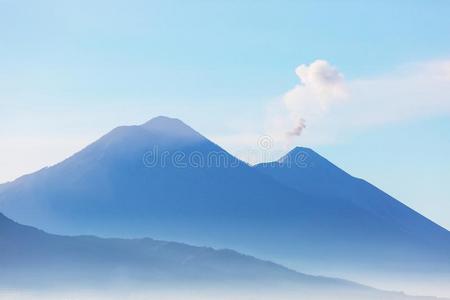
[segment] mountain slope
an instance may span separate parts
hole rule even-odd
[[[277,161],[258,164],[254,168],[270,176],[287,187],[293,188],[306,195],[314,195],[319,201],[324,201],[325,205],[334,205],[335,201],[349,206],[355,210],[353,214],[364,211],[385,222],[389,222],[392,226],[397,225],[406,233],[414,228],[414,235],[430,243],[439,242],[449,236],[449,232],[382,191],[364,180],[353,177],[309,148],[297,147]]]
[[[108,236],[151,236],[155,238],[237,249],[244,252],[320,272],[329,268],[346,269],[356,268],[383,271],[450,272],[450,237],[448,232],[380,191],[353,183],[355,179],[319,160],[322,167],[306,176],[309,188],[295,186],[297,169],[292,169],[291,183],[273,177],[272,172],[262,172],[262,166],[253,168],[238,160],[179,120],[159,117],[139,126],[126,126],[117,128],[63,162],[7,184],[0,190],[0,209],[19,222],[57,233],[67,234],[94,234]],[[363,197],[346,197],[355,190],[361,190]],[[320,181],[326,185],[313,185]]]
[[[92,236],[76,236],[72,237],[52,235],[32,227],[20,225],[0,214],[0,286],[5,287],[40,284],[50,285],[87,283],[94,279],[96,284],[124,280],[142,282],[148,284],[169,282],[213,282],[217,281],[244,282],[257,282],[262,280],[295,282],[299,284],[333,286],[351,286],[362,289],[362,286],[341,280],[310,276],[295,272],[270,262],[264,261],[229,250],[215,250],[211,248],[189,246],[181,243],[159,241],[147,238],[141,239],[102,239]]]

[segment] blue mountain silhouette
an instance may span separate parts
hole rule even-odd
[[[319,272],[328,268],[357,268],[371,270],[418,272],[450,272],[450,236],[449,232],[361,179],[353,178],[310,149],[296,148],[279,161],[252,167],[234,157],[179,120],[159,116],[142,125],[118,127],[81,151],[60,163],[0,186],[0,209],[18,222],[61,234],[94,234],[104,236],[139,237],[150,236],[158,239],[173,240],[201,245],[231,248],[295,266],[304,266]]]

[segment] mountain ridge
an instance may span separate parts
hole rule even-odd
[[[195,255],[202,255],[206,258],[211,255],[220,258],[231,258],[231,260],[226,259],[223,267],[216,263],[214,268],[207,267],[212,271],[216,270],[223,273],[224,278],[239,280],[240,275],[247,280],[266,276],[264,270],[268,271],[268,278],[276,279],[279,274],[282,280],[288,279],[293,280],[300,279],[319,283],[323,279],[324,283],[343,284],[353,285],[358,288],[360,285],[343,280],[308,275],[293,271],[269,261],[260,260],[252,256],[242,254],[230,249],[214,249],[210,247],[197,247],[175,242],[162,241],[149,238],[135,239],[123,239],[113,238],[103,239],[93,236],[64,236],[54,235],[30,226],[20,225],[0,213],[0,232],[1,236],[0,247],[3,251],[0,257],[0,265],[3,266],[1,276],[4,280],[10,267],[15,270],[22,268],[24,273],[33,270],[33,264],[41,265],[51,269],[54,263],[62,267],[70,261],[76,262],[72,267],[79,268],[82,263],[78,260],[87,260],[88,264],[93,264],[89,269],[92,273],[95,268],[101,268],[101,264],[107,263],[120,265],[124,255],[130,255],[130,262],[131,266],[134,259],[133,255],[139,256],[145,266],[140,267],[136,265],[137,272],[142,272],[151,265],[146,264],[145,259],[153,259],[151,255],[145,255],[139,247],[143,247],[150,253],[157,251],[155,255],[162,256],[151,263],[157,265],[161,263],[165,254],[170,259],[178,260],[180,264],[177,268],[182,268],[186,261],[185,255],[191,261],[195,261]],[[225,264],[229,266],[238,265],[241,260],[246,269],[237,269],[231,273],[225,269]],[[191,276],[194,281],[200,275],[186,273],[185,276]],[[102,252],[107,249],[118,252],[110,257],[111,253]],[[203,275],[205,280],[210,276],[214,276],[212,272]],[[261,274],[252,269],[252,264],[256,265]],[[179,250],[179,254],[171,253],[175,250]],[[115,243],[124,245],[117,248]],[[39,268],[42,276],[45,271]],[[176,275],[174,271],[170,269],[174,273],[167,276]],[[102,272],[101,276],[108,275]],[[40,248],[44,246],[45,252]],[[85,255],[86,250],[90,255]],[[29,252],[35,252],[32,256]],[[87,246],[82,245],[87,242]],[[133,247],[137,251],[132,251]],[[0,285],[4,286],[4,282]]]

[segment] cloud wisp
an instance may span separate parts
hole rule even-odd
[[[287,135],[293,137],[297,136],[301,136],[301,135],[303,131],[306,127],[306,123],[305,119],[301,118],[298,121],[297,125],[291,130],[287,132]]]

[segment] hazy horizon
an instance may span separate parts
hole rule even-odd
[[[68,299],[255,300],[301,299],[316,300],[435,300],[450,296],[450,73],[450,1],[267,0],[255,1],[227,0],[78,0],[0,0],[0,201],[0,300]]]

